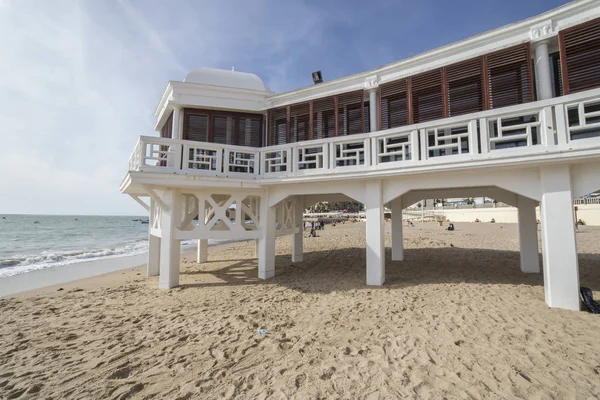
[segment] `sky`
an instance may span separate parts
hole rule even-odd
[[[130,197],[119,192],[119,186],[127,171],[128,159],[140,135],[156,135],[154,111],[169,80],[183,80],[188,71],[200,67],[211,67],[256,73],[276,93],[312,85],[311,71],[321,70],[325,81],[379,67],[543,12],[568,2],[564,0],[420,0],[322,1],[244,0],[240,1],[162,0],[0,0],[0,147],[0,214],[61,214],[142,215],[145,211]]]

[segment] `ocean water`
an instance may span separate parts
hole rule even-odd
[[[148,221],[148,216],[66,216],[44,215],[5,215],[0,215],[0,278],[46,268],[64,266],[87,261],[145,253],[148,249],[148,224],[142,224],[140,220]],[[196,247],[194,241],[183,241],[182,251],[191,250]]]

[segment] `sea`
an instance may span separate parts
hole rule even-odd
[[[148,224],[141,221],[148,221],[148,216],[82,216],[34,215],[14,215],[0,214],[0,279],[41,269],[71,265],[84,262],[147,253],[148,249]],[[182,251],[190,251],[196,248],[196,241],[182,241]]]

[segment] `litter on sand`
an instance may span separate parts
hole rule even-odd
[[[256,330],[256,333],[262,335],[268,334],[269,333],[268,330],[261,328],[260,328]]]

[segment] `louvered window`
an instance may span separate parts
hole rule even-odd
[[[235,118],[231,116],[213,115],[213,127],[214,131],[213,142],[221,144],[234,144],[233,134],[235,127]]]
[[[281,108],[269,110],[269,122],[268,145],[274,145],[283,144],[287,143],[287,108]]]
[[[364,104],[363,117],[363,132],[367,133],[370,132],[370,104],[367,100]]]
[[[487,71],[489,100],[489,108],[496,108],[534,101],[529,42],[487,55]]]
[[[478,57],[448,66],[446,68],[446,75],[448,114],[449,117],[480,111],[484,110],[483,93],[482,57]]]
[[[563,74],[563,85],[564,93],[568,94],[588,90],[600,86],[600,18],[588,22],[559,32],[559,37],[561,64]]]
[[[560,58],[558,51],[557,53],[550,54],[552,72],[554,97],[561,96],[564,94],[562,79],[562,74]]]
[[[381,118],[380,129],[388,129],[409,124],[408,100],[407,89],[407,81],[405,78],[382,85],[381,87],[380,116]]]
[[[209,138],[208,131],[209,133],[209,116],[207,112],[202,110],[188,109],[184,109],[184,116],[183,139],[195,141],[208,142]]]
[[[173,113],[172,111],[162,128],[161,131],[160,137],[165,138],[172,138],[173,118]]]
[[[209,142],[232,145],[236,144],[255,147],[261,147],[262,125],[262,115],[256,114],[246,114],[231,112],[185,108],[184,113],[183,139],[187,140],[203,142]]]
[[[441,68],[412,77],[412,82],[413,124],[443,118],[444,116],[444,102],[442,94],[442,77]]]
[[[313,139],[329,138],[335,136],[335,105],[333,96],[332,97],[316,100],[313,103]]]
[[[244,118],[240,118],[238,129],[238,140],[237,144],[241,146],[256,147],[260,147],[261,139],[261,117],[246,117]]]
[[[363,127],[363,99],[364,95],[362,90],[354,92],[346,93],[338,96],[338,117],[339,121],[338,126],[339,131],[338,136],[346,135],[359,134],[364,132]]]
[[[292,105],[290,108],[290,129],[291,133],[290,138],[292,143],[297,142],[304,141],[309,139],[309,118],[310,108],[309,103],[301,103],[303,104]]]

